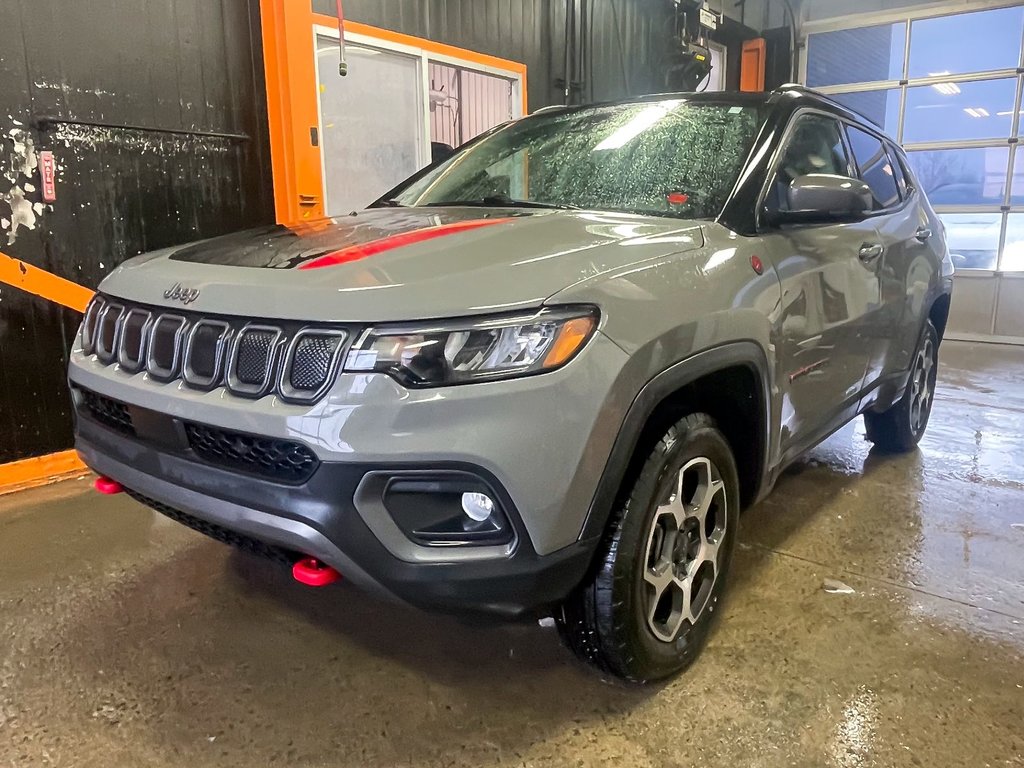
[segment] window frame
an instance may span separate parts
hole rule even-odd
[[[789,146],[798,122],[801,118],[810,115],[822,116],[838,123],[849,163],[853,163],[849,169],[853,174],[851,178],[860,178],[860,169],[856,164],[846,127],[853,126],[879,139],[891,157],[891,151],[888,146],[893,143],[891,139],[865,122],[858,122],[826,109],[815,107],[801,107],[790,115],[780,142],[773,155],[755,207],[755,230],[757,234],[777,232],[798,228],[837,226],[837,224],[788,224],[782,227],[768,225],[765,220],[767,198],[782,161]],[[865,220],[889,215],[904,210],[916,197],[916,186],[912,188],[908,186],[910,193],[895,206],[866,213]]]
[[[870,184],[866,178],[855,153],[852,150],[852,142],[849,137],[849,129],[854,128],[879,141],[883,152],[891,165],[893,164],[892,154],[890,148],[891,141],[885,136],[866,130],[861,126],[849,121],[845,121],[844,129],[847,135],[847,140],[851,148],[851,157],[856,167],[857,174],[855,178],[870,186]],[[892,213],[902,209],[909,199],[902,194],[899,183],[894,176],[893,178],[896,188],[897,203],[871,211],[873,215]]]

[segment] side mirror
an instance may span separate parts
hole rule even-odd
[[[869,186],[862,181],[844,176],[825,174],[808,174],[794,179],[786,193],[790,209],[770,212],[767,218],[771,225],[845,223],[863,220],[873,208],[873,196]]]

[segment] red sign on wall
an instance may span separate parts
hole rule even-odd
[[[55,183],[55,159],[52,151],[41,151],[39,154],[39,165],[42,189],[42,199],[46,202],[53,202],[56,200]]]

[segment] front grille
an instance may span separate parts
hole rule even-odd
[[[181,341],[184,335],[186,321],[184,317],[173,315],[161,315],[155,320],[149,343],[149,350],[147,368],[150,375],[162,380],[170,380],[178,375],[179,369]]]
[[[121,304],[107,303],[100,312],[98,323],[96,343],[96,353],[100,360],[106,363],[112,362],[117,352],[118,325],[124,308]]]
[[[204,319],[194,324],[190,333],[186,349],[185,362],[183,373],[185,380],[191,385],[201,388],[211,388],[219,382],[224,348],[230,329],[227,323],[220,321],[213,321]]]
[[[164,382],[183,381],[187,387],[207,391],[223,386],[233,395],[254,399],[273,393],[292,403],[310,404],[322,397],[337,374],[349,340],[356,337],[356,328],[333,325],[313,326],[296,321],[258,321],[232,316],[207,316],[187,309],[177,310],[139,305],[98,294],[87,307],[81,335],[82,351],[105,365],[117,364],[129,374],[145,370],[153,380]]]
[[[290,568],[301,556],[292,551],[260,540],[201,519],[180,510],[147,497],[127,488],[126,493],[133,499],[178,522],[202,534],[250,553],[263,557]]]
[[[276,343],[280,335],[276,330],[268,328],[248,328],[241,331],[235,356],[234,377],[240,385],[234,388],[244,391],[262,391],[269,382]]]
[[[136,433],[131,416],[126,405],[113,399],[108,398],[86,389],[80,389],[86,407],[93,418],[102,424],[123,434],[134,437]]]
[[[335,355],[345,337],[308,334],[302,337],[296,345],[289,373],[289,382],[292,388],[304,392],[315,392],[327,381]]]
[[[265,477],[284,482],[295,483],[305,482],[319,467],[319,460],[307,447],[295,442],[246,434],[187,422],[185,428],[190,446],[194,453],[208,463]]]
[[[145,350],[149,325],[151,318],[151,313],[144,309],[134,308],[126,313],[122,324],[120,345],[118,351],[118,362],[122,367],[131,372],[137,372],[145,363]]]

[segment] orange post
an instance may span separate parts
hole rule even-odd
[[[759,92],[765,89],[766,42],[763,37],[743,42],[741,58],[740,79],[740,90],[747,92]]]
[[[313,134],[318,131],[314,39],[310,3],[292,0],[261,0],[262,29],[276,217],[279,223],[289,224],[322,217],[324,213],[323,186],[319,141],[314,145]]]

